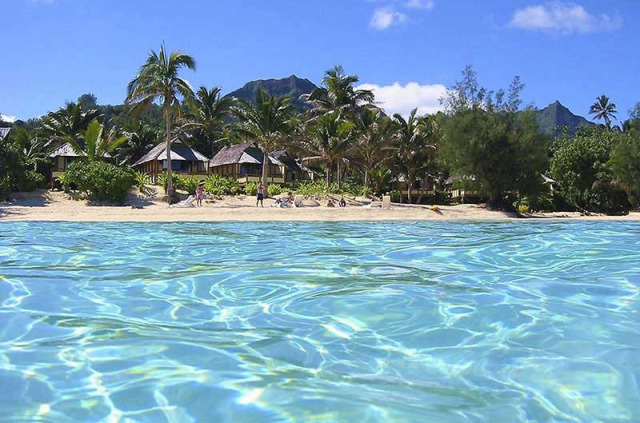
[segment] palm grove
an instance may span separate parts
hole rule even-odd
[[[520,96],[523,86],[517,76],[507,90],[490,91],[481,86],[471,66],[464,69],[461,80],[448,89],[442,101],[444,112],[421,116],[416,109],[407,116],[388,116],[377,106],[373,92],[357,88],[358,78],[336,67],[326,72],[320,88],[301,98],[306,106],[303,110],[293,107],[291,97],[278,97],[260,89],[253,102],[222,97],[220,88],[201,87],[194,91],[183,75],[184,71],[197,69],[195,59],[183,53],[167,51],[163,45],[158,52],[152,52],[127,87],[127,97],[123,106],[99,106],[93,95],[85,95],[44,117],[14,124],[7,138],[0,144],[0,199],[6,199],[11,192],[45,187],[49,168],[48,153],[65,142],[87,159],[72,164],[61,181],[102,200],[122,201],[133,185],[143,186],[149,180],[131,170],[129,166],[161,141],[166,145],[168,165],[165,185],[170,196],[175,191],[170,152],[172,140],[178,137],[210,157],[225,146],[248,140],[256,142],[266,156],[274,150],[284,148],[320,177],[315,184],[324,192],[379,196],[388,192],[399,201],[417,202],[425,200],[411,189],[417,181],[427,182],[437,193],[427,201],[446,202],[448,188],[462,188],[478,193],[491,208],[555,209],[618,212],[640,205],[640,106],[636,107],[628,121],[614,126],[617,108],[605,95],[598,98],[589,112],[604,124],[579,129],[575,135],[566,130],[553,138],[539,132],[533,108],[523,108]],[[402,200],[400,193],[392,190],[401,180],[408,193]],[[266,165],[261,174],[266,186]],[[547,183],[553,178],[554,190]]]

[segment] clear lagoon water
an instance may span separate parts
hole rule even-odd
[[[607,422],[640,422],[640,224],[616,222],[546,222],[498,223],[304,223],[146,224],[0,223],[0,421],[13,422]]]

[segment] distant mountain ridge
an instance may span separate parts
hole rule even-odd
[[[536,110],[536,120],[541,131],[550,135],[558,134],[564,127],[568,127],[571,134],[575,134],[578,128],[582,126],[594,126],[594,123],[581,116],[573,114],[570,110],[558,101],[556,101],[545,108]]]
[[[300,100],[300,96],[304,94],[309,94],[319,87],[307,79],[299,78],[292,74],[289,78],[258,80],[249,82],[242,87],[226,95],[225,97],[233,97],[247,101],[254,102],[256,97],[257,92],[261,89],[265,89],[270,95],[283,96],[287,95],[292,97],[292,104],[299,110],[304,110],[309,107],[306,103]]]

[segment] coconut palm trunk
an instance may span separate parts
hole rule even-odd
[[[169,104],[165,104],[166,133],[165,137],[166,143],[166,150],[167,172],[167,195],[170,203],[174,193],[172,173],[171,148],[171,143],[172,139],[171,134],[172,127],[171,122],[172,117],[171,108]]]
[[[267,191],[268,193],[267,186],[268,171],[269,163],[269,157],[270,151],[266,148],[264,146],[262,150],[263,154],[263,162],[262,171],[261,182],[264,188],[264,190],[263,194],[266,198]]]

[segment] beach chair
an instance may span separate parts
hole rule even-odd
[[[304,197],[303,195],[295,195],[294,200],[293,206],[296,207],[302,207],[302,205]]]
[[[389,196],[383,196],[382,201],[382,209],[390,209],[391,207],[391,197]]]
[[[196,196],[191,195],[185,200],[181,201],[178,203],[171,206],[172,207],[182,208],[186,208],[195,207]]]

